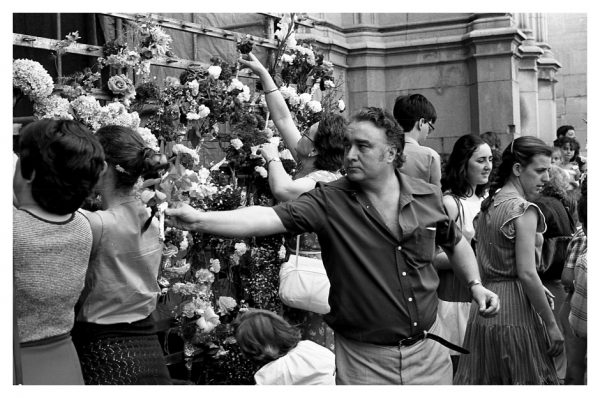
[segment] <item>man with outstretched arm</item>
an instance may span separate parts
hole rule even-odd
[[[362,109],[352,119],[347,131],[345,162],[347,176],[329,184],[318,183],[316,188],[291,201],[270,208],[256,206],[221,212],[200,212],[187,205],[166,210],[170,225],[183,229],[201,231],[227,236],[258,236],[286,232],[316,232],[322,247],[322,257],[331,285],[329,299],[331,310],[324,318],[335,332],[336,384],[452,384],[452,370],[449,349],[462,350],[437,336],[442,333],[436,318],[438,276],[432,264],[437,244],[446,252],[456,273],[468,283],[480,315],[486,317],[495,316],[499,310],[498,296],[482,286],[474,254],[454,222],[448,218],[443,206],[440,189],[436,186],[400,173],[404,143],[402,130],[391,114],[383,109],[371,107]]]

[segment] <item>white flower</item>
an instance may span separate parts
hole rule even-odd
[[[288,100],[290,106],[294,107],[299,105],[301,100],[300,101],[300,96],[296,94],[297,95],[291,95]]]
[[[186,115],[186,119],[191,121],[194,120],[199,120],[201,118],[199,114],[194,112],[188,112]]]
[[[200,105],[198,109],[198,113],[200,118],[204,118],[210,114],[210,109],[206,106],[204,105]]]
[[[286,255],[286,249],[284,245],[281,245],[279,250],[278,253],[278,258],[280,259],[284,259]]]
[[[241,256],[247,251],[247,247],[245,243],[243,242],[239,242],[234,245],[235,253]]]
[[[230,145],[234,147],[234,149],[238,150],[243,147],[243,143],[240,139],[236,138],[235,138],[230,141]]]
[[[299,95],[300,102],[300,106],[303,107],[312,99],[311,94],[307,93],[303,93]]]
[[[333,63],[332,62],[327,60],[323,60],[322,64],[327,67],[331,68],[333,67]]]
[[[199,283],[213,283],[215,279],[214,274],[210,271],[206,269],[200,269],[196,272],[195,276]]]
[[[52,92],[54,88],[54,84],[52,78],[40,63],[29,59],[17,59],[13,61],[13,86],[18,88],[24,93],[22,94],[29,96],[33,101],[49,96]]]
[[[34,116],[40,119],[46,118],[72,120],[74,116],[69,113],[70,105],[69,101],[65,98],[60,97],[56,95],[51,95],[34,102]]]
[[[209,270],[214,273],[216,274],[219,273],[221,268],[219,259],[215,259],[211,258],[209,261],[210,263]]]
[[[238,90],[243,91],[244,87],[244,84],[236,78],[233,78],[231,82],[227,89],[227,92],[229,92],[233,91],[237,89]]]
[[[171,76],[168,76],[164,78],[165,87],[177,87],[181,85],[179,79],[175,77]]]
[[[153,134],[152,134],[151,130],[145,127],[138,127],[136,131],[138,132],[144,141],[147,147],[151,148],[152,149],[156,152],[160,151],[159,150],[158,141],[155,135]]]
[[[310,100],[306,105],[309,110],[314,113],[317,113],[322,111],[322,106],[320,102],[315,100]]]
[[[279,155],[280,155],[280,159],[285,159],[292,160],[294,159],[290,151],[287,148],[282,151],[281,151]]]
[[[239,93],[237,97],[240,102],[248,102],[250,99],[250,90],[248,86],[244,85],[243,89],[241,93]]]
[[[273,137],[274,133],[274,132],[271,128],[267,127],[264,130],[264,132],[269,139]]]
[[[331,80],[327,80],[324,82],[324,86],[327,88],[335,88],[335,83]]]
[[[221,67],[216,65],[213,65],[208,68],[208,72],[211,77],[215,79],[218,79],[222,71],[222,69]]]
[[[223,315],[227,314],[237,306],[237,304],[236,300],[231,297],[225,296],[220,296],[218,300],[219,312],[219,313]]]
[[[198,153],[194,150],[182,144],[176,144],[171,148],[172,152],[176,154],[185,153],[189,154],[193,158],[194,164],[196,164],[200,161]]]
[[[192,96],[197,96],[199,92],[199,84],[197,80],[195,79],[192,81],[187,83],[188,86],[191,90]]]
[[[209,333],[211,331],[220,324],[219,316],[215,314],[214,310],[210,307],[209,307],[204,310],[204,312],[201,317],[196,322],[196,324],[201,331],[205,333]]]
[[[198,171],[198,177],[201,184],[205,184],[210,176],[210,170],[204,167],[201,167]]]
[[[342,112],[345,110],[346,106],[345,102],[341,99],[338,102],[338,107],[341,113]]]
[[[189,244],[187,237],[188,233],[188,231],[182,231],[183,237],[183,238],[180,244],[179,249],[182,251],[187,249]]]
[[[283,63],[292,64],[295,58],[295,55],[285,54],[283,54],[281,58],[281,62]]]
[[[295,49],[297,46],[297,42],[295,38],[295,33],[292,33],[288,38],[286,45],[289,49]]]
[[[266,169],[264,167],[260,166],[255,166],[254,170],[259,173],[259,174],[262,178],[266,178],[268,177],[268,173]]]
[[[291,86],[283,86],[279,88],[279,89],[284,99],[288,99],[293,96],[297,96],[297,91],[295,87]]]

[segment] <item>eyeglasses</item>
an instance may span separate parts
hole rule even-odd
[[[429,124],[430,131],[434,131],[435,129],[434,125],[430,122],[432,121],[427,121],[428,126]]]

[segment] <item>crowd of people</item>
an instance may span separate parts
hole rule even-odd
[[[503,147],[495,132],[459,136],[446,162],[433,149],[422,145],[438,120],[434,105],[421,93],[397,97],[391,112],[377,107],[362,108],[347,121],[341,115],[328,115],[304,132],[299,131],[277,86],[263,65],[250,53],[238,61],[260,77],[272,120],[299,168],[293,178],[285,172],[276,145],[261,146],[271,190],[279,203],[272,207],[252,206],[229,211],[202,212],[184,203],[164,210],[170,227],[237,238],[287,233],[288,253],[322,260],[330,283],[328,313],[323,315],[287,307],[279,314],[255,308],[243,313],[234,322],[236,341],[244,354],[261,366],[254,376],[257,384],[494,384],[585,384],[587,367],[587,170],[571,125],[559,127],[553,149],[537,137],[520,136]],[[134,183],[158,168],[156,152],[146,147],[138,133],[125,127],[107,126],[92,134],[79,122],[47,119],[28,124],[21,130],[13,181],[13,217],[15,382],[26,384],[168,384],[172,383],[158,339],[154,315],[160,290],[156,281],[162,252],[157,221],[135,195]],[[79,209],[91,192],[101,193],[103,209],[93,212]]]

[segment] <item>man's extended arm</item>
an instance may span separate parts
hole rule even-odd
[[[169,208],[165,210],[165,215],[168,217],[166,221],[168,225],[181,229],[210,233],[223,236],[237,237],[254,236],[262,236],[285,232],[286,230],[280,219],[272,208],[259,206],[252,206],[229,211],[221,211],[205,212],[199,211],[186,204],[182,204],[175,208]]]

